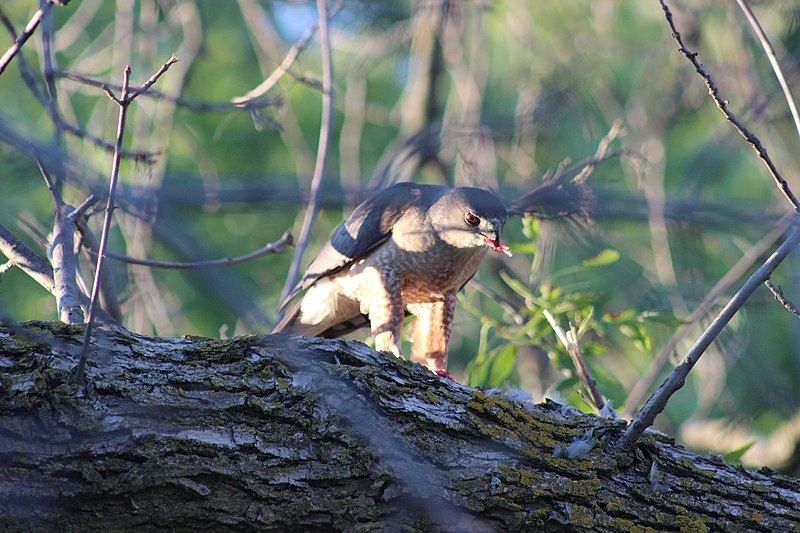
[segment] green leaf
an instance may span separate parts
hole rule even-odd
[[[728,463],[735,464],[740,463],[741,458],[755,443],[755,441],[752,441],[739,448],[733,450],[724,454],[724,460]]]
[[[616,250],[610,249],[605,249],[594,257],[583,261],[582,266],[586,268],[592,268],[610,265],[618,261],[620,257],[620,253]]]
[[[473,387],[486,386],[489,373],[489,364],[476,364],[469,367],[467,374],[467,384]]]
[[[527,254],[532,255],[538,253],[538,246],[533,242],[526,242],[524,243],[513,243],[509,245],[510,249],[515,253],[520,254]]]
[[[516,346],[512,344],[507,344],[498,351],[492,361],[491,369],[488,382],[490,387],[497,387],[507,380],[513,371],[516,363]]]
[[[533,296],[528,288],[519,281],[510,276],[504,272],[501,271],[500,274],[501,279],[513,290],[518,293],[522,297],[527,299]]]

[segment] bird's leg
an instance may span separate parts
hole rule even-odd
[[[450,335],[456,300],[455,293],[446,293],[442,301],[415,304],[409,307],[409,311],[416,316],[413,337],[413,360],[423,364],[433,371],[446,370]]]
[[[401,295],[401,283],[386,273],[377,273],[381,281],[373,284],[371,298],[369,304],[368,315],[370,320],[371,332],[375,340],[375,350],[384,351],[390,352],[397,356],[402,357],[400,348],[402,327],[404,312]]]

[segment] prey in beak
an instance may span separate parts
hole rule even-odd
[[[489,237],[487,235],[484,239],[484,245],[488,246],[496,251],[504,254],[511,258],[513,255],[509,247],[500,241],[499,239],[493,240]]]
[[[493,231],[490,234],[495,238],[492,238],[488,235],[484,234],[484,244],[496,251],[504,254],[512,258],[512,253],[509,247],[500,241],[500,235],[503,228],[503,223],[494,218],[489,221],[491,223]]]

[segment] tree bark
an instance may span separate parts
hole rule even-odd
[[[552,402],[536,405],[512,399],[513,393],[473,389],[438,377],[418,365],[375,352],[358,343],[287,336],[250,336],[229,340],[145,337],[110,328],[97,330],[90,352],[87,391],[75,387],[68,378],[80,351],[83,326],[33,322],[0,328],[0,529],[26,531],[208,529],[493,531],[497,530],[588,531],[674,530],[679,531],[787,531],[800,529],[800,481],[767,470],[753,471],[725,464],[720,458],[693,455],[659,433],[648,432],[630,454],[614,450],[624,422],[587,415]]]

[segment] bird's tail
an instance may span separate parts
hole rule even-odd
[[[520,197],[508,210],[510,216],[530,215],[538,219],[558,219],[565,218],[569,219],[588,220],[594,203],[594,196],[585,182],[554,177],[546,180],[536,188]]]
[[[282,316],[270,333],[301,333],[303,332],[295,331],[295,325],[298,314],[299,316],[301,300],[297,299],[290,305],[286,307]]]

